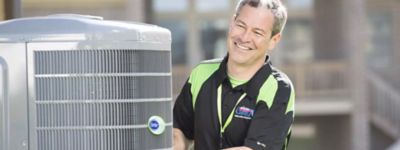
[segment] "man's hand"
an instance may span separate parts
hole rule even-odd
[[[187,150],[189,145],[190,141],[186,138],[181,130],[177,128],[173,128],[173,144],[174,150]]]
[[[251,150],[253,149],[243,146],[241,147],[235,147],[224,149],[222,150]]]

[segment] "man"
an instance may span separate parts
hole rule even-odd
[[[174,146],[175,150],[187,149],[187,141],[194,140],[194,146],[196,150],[214,150],[218,149],[237,150],[249,150],[254,149],[277,150],[286,149],[290,136],[290,129],[294,115],[294,90],[290,81],[286,75],[271,66],[268,55],[281,39],[281,32],[286,22],[287,16],[286,10],[279,0],[240,0],[230,24],[227,40],[228,54],[223,60],[216,60],[206,61],[198,65],[192,72],[176,101],[173,112],[174,116],[173,132],[174,140]]]

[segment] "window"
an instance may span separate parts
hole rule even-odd
[[[226,43],[226,32],[228,27],[228,23],[226,20],[220,19],[221,20],[216,20],[204,21],[200,24],[201,30],[201,49],[203,53],[204,58],[207,59],[219,58],[225,56],[227,50]]]
[[[288,21],[284,30],[283,33],[281,42],[277,51],[282,51],[282,58],[281,58],[284,63],[305,63],[313,60],[313,40],[312,29],[310,21],[306,20],[291,20],[293,21]]]
[[[188,6],[188,0],[153,0],[153,10],[154,10],[158,12],[180,12],[185,11]]]
[[[384,69],[385,67],[389,67],[389,66],[391,62],[391,56],[393,55],[392,28],[392,17],[389,12],[372,12],[368,14],[369,18],[369,30],[370,36],[371,38],[369,43],[370,43],[367,55],[368,59],[368,65],[374,69]]]
[[[314,1],[315,0],[287,0],[287,2],[283,4],[286,4],[287,6],[288,7],[294,9],[312,9]]]
[[[156,23],[156,24],[162,27],[166,28],[170,30],[172,34],[172,43],[171,47],[172,59],[172,63],[175,64],[181,64],[186,63],[186,57],[187,39],[186,35],[187,29],[187,23],[181,20],[161,20]]]
[[[196,0],[196,9],[200,12],[204,12],[217,11],[221,12],[222,11],[228,11],[229,9],[230,3],[229,5],[229,0]]]

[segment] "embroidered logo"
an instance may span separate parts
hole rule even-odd
[[[243,106],[242,107],[238,107],[235,112],[235,117],[240,118],[246,119],[250,120],[253,116],[254,114],[254,110]]]

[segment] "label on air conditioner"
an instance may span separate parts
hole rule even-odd
[[[151,133],[155,135],[159,135],[163,133],[165,130],[165,123],[163,119],[159,116],[153,116],[149,118],[148,123],[148,128]]]

